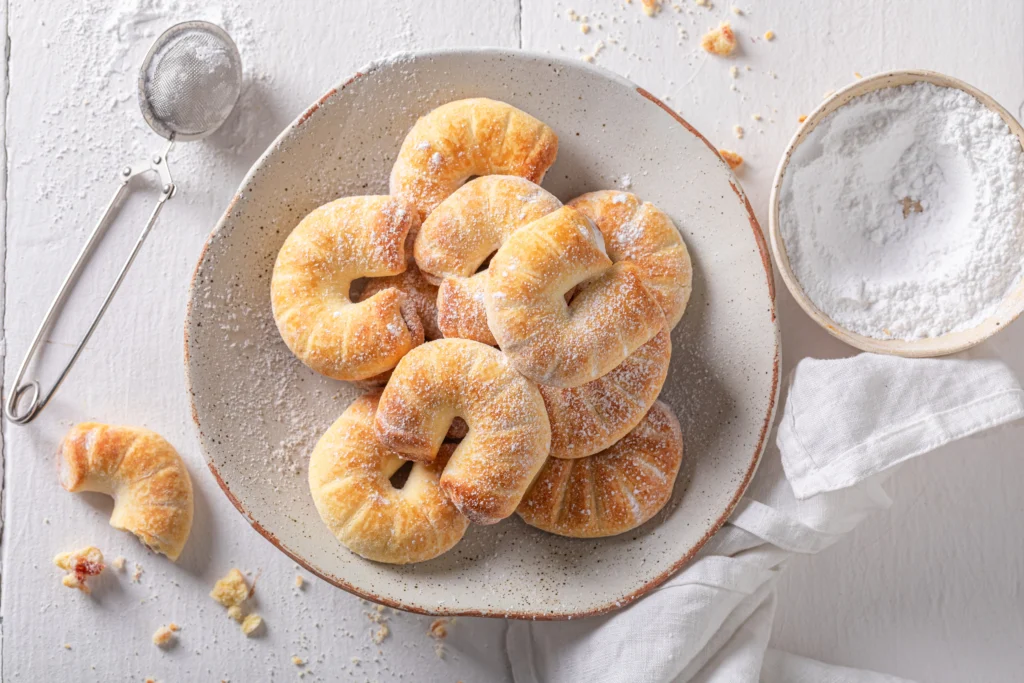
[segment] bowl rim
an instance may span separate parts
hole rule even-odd
[[[857,97],[881,89],[922,82],[959,89],[974,97],[1001,117],[1024,149],[1024,128],[1016,118],[989,95],[961,80],[935,71],[920,69],[888,70],[860,79],[839,90],[823,101],[802,123],[787,145],[776,171],[771,188],[769,212],[769,232],[771,248],[780,276],[794,298],[808,316],[835,338],[863,351],[914,358],[937,357],[962,351],[981,343],[1010,324],[1024,312],[1024,277],[1015,285],[992,315],[971,328],[938,336],[912,340],[875,338],[854,332],[842,326],[812,302],[790,265],[779,219],[780,204],[784,177],[793,154],[822,120]],[[1014,307],[1007,311],[1007,302],[1018,301]]]
[[[190,411],[204,459],[217,484],[230,502],[255,531],[302,568],[326,582],[358,597],[396,609],[429,616],[468,616],[538,621],[562,621],[602,615],[629,605],[663,583],[685,566],[725,524],[736,508],[750,484],[764,454],[777,410],[780,393],[781,335],[777,313],[777,302],[771,258],[766,236],[762,230],[749,200],[732,171],[712,143],[674,110],[648,91],[614,72],[583,62],[535,51],[495,47],[459,47],[397,52],[371,61],[328,90],[284,128],[247,171],[223,213],[206,239],[199,253],[190,281],[183,328],[185,387],[189,400]],[[475,610],[430,607],[379,596],[322,570],[288,547],[272,532],[254,519],[223,478],[204,445],[192,377],[189,330],[192,322],[198,275],[211,245],[230,218],[247,185],[263,167],[269,157],[326,103],[355,81],[398,61],[427,59],[464,54],[475,54],[534,59],[595,72],[624,86],[661,108],[712,151],[732,177],[729,184],[746,211],[765,273],[773,335],[773,356],[768,406],[757,438],[757,442],[739,485],[725,508],[702,537],[682,556],[661,573],[623,597],[590,609],[537,613],[489,609]]]

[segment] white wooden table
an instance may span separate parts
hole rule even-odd
[[[1024,101],[1024,5],[1003,0],[829,3],[806,0],[739,0],[740,17],[723,1],[706,10],[687,0],[651,19],[623,0],[489,0],[484,3],[453,0],[305,0],[301,3],[225,0],[218,10],[196,0],[9,1],[5,4],[7,36],[4,193],[4,329],[6,391],[40,316],[109,195],[119,167],[156,149],[161,141],[145,127],[135,102],[135,71],[154,36],[175,21],[210,17],[235,34],[250,76],[241,111],[208,141],[178,145],[170,157],[180,194],[169,204],[113,306],[66,384],[43,415],[28,427],[3,425],[2,681],[75,680],[245,681],[308,680],[507,680],[501,620],[458,619],[439,659],[426,632],[430,618],[388,612],[392,635],[377,646],[362,601],[310,577],[304,591],[294,589],[295,566],[254,532],[224,498],[204,465],[189,416],[182,367],[182,322],[190,275],[202,243],[249,165],[283,126],[326,90],[368,61],[393,51],[456,45],[496,45],[584,55],[604,41],[595,61],[663,97],[716,144],[739,151],[748,161],[740,177],[764,225],[773,169],[801,114],[808,113],[827,92],[863,74],[899,67],[935,68],[977,85],[1016,113]],[[933,681],[1016,681],[1024,664],[1024,620],[1020,609],[1024,546],[1020,541],[1023,424],[967,441],[898,472],[891,486],[897,505],[822,555],[795,562],[783,579],[774,644],[803,655]],[[66,494],[56,480],[53,453],[69,425],[87,419],[150,426],[178,446],[192,470],[197,499],[195,528],[182,559],[175,565],[145,551],[131,536],[108,528],[109,499]],[[154,196],[135,195],[103,244],[79,294],[46,345],[44,376],[49,378],[85,325]],[[207,595],[214,580],[233,566],[262,572],[255,595],[268,627],[262,637],[247,640]],[[91,598],[63,588],[50,558],[57,552],[90,543],[129,559],[129,572],[104,576]],[[786,369],[803,356],[836,356],[851,352],[815,327],[779,288]],[[731,19],[741,39],[741,55],[729,61],[710,59],[698,50],[699,34],[722,19]],[[982,350],[1002,353],[1024,373],[1024,323],[1017,323]],[[154,629],[171,620],[183,626],[176,647],[162,651],[149,642]],[[589,19],[590,34],[566,16],[570,10]],[[134,561],[144,567],[140,583],[129,578]],[[732,135],[736,123],[747,129],[742,141]],[[771,28],[775,42],[760,39]],[[298,669],[293,654],[309,663]]]

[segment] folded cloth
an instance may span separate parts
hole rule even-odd
[[[787,405],[778,425],[778,443],[787,477],[798,499],[849,486],[894,465],[955,440],[1020,416],[1024,395],[1013,373],[998,359],[909,359],[871,354],[864,354],[840,361],[805,359],[794,370]],[[835,396],[841,390],[845,396]]]
[[[698,681],[705,683],[808,681],[895,683],[901,679],[870,672],[831,666],[767,648],[775,610],[777,576],[792,555],[816,553],[837,541],[872,513],[891,504],[880,485],[893,466],[969,434],[1024,417],[1024,393],[1009,367],[995,359],[916,360],[864,354],[853,358],[826,361],[807,359],[797,365],[779,422],[776,445],[768,448],[750,488],[730,519],[685,569],[635,604],[605,616],[571,622],[510,622],[505,645],[514,678],[517,682],[638,681]]]

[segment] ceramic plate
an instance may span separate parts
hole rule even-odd
[[[726,520],[751,479],[763,450],[778,393],[779,343],[770,260],[758,224],[734,176],[707,141],[656,98],[626,80],[576,61],[503,50],[460,50],[405,55],[372,64],[325,95],[288,127],[253,167],[208,241],[196,268],[185,325],[185,365],[194,418],[209,466],[232,502],[261,534],[314,574],[355,594],[402,609],[436,614],[501,616],[544,619],[595,615],[630,603],[680,569]],[[356,387],[316,375],[293,357],[279,337],[272,316],[269,293],[272,265],[284,238],[308,211],[341,195],[386,194],[389,171],[404,136],[418,116],[449,100],[481,95],[509,102],[548,123],[560,136],[559,154],[543,185],[564,201],[587,191],[625,186],[666,211],[680,228],[694,261],[694,292],[685,316],[674,332],[671,368],[662,397],[679,416],[685,439],[685,464],[671,501],[654,519],[632,532],[602,540],[567,539],[532,529],[514,517],[494,526],[472,527],[460,545],[434,561],[408,566],[378,565],[350,553],[330,534],[316,513],[307,485],[306,464],[315,441],[359,392]]]

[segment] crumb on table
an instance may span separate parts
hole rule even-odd
[[[243,574],[236,568],[232,568],[229,573],[217,581],[210,593],[211,597],[222,605],[229,608],[239,606],[248,598],[250,590]]]
[[[727,149],[719,149],[719,154],[726,162],[730,168],[734,170],[740,167],[744,161],[743,157],[737,153]]]
[[[798,122],[802,123],[806,121],[807,119],[807,115],[800,115],[798,118]]]
[[[300,575],[296,575],[295,578],[295,587],[301,589],[303,588],[305,582],[303,577]]]
[[[706,52],[719,56],[728,56],[734,52],[736,45],[736,38],[729,22],[721,22],[719,26],[710,30],[702,37],[701,46]]]
[[[448,618],[441,617],[434,620],[430,625],[428,633],[433,639],[441,640],[447,637],[448,633],[447,627],[450,622]]]
[[[241,631],[247,636],[253,635],[261,626],[263,622],[262,618],[256,614],[250,614],[244,618],[241,624]]]
[[[649,17],[655,16],[661,10],[661,0],[642,0],[642,8],[645,14]]]
[[[733,126],[733,133],[737,139],[741,139],[745,136],[745,131],[743,127],[737,124]]]
[[[298,667],[304,666],[306,662],[301,658],[297,656],[292,656],[291,660],[294,665]]]
[[[53,561],[56,566],[68,572],[62,579],[63,585],[70,588],[75,588],[87,594],[91,592],[91,588],[86,582],[89,577],[101,574],[104,568],[102,551],[93,546],[88,546],[77,550],[58,554]]]
[[[152,637],[153,644],[162,647],[170,644],[174,637],[174,633],[180,629],[173,623],[167,626],[162,626],[156,630]]]
[[[376,631],[373,636],[373,642],[378,645],[379,645],[387,638],[390,633],[389,627],[386,623],[382,623]]]
[[[230,618],[239,623],[243,621],[245,615],[242,609],[239,605],[233,605],[227,609],[227,613]]]
[[[118,571],[122,571],[124,569],[126,560],[123,556],[118,556],[111,563],[114,569]]]
[[[776,35],[774,31],[773,30],[769,30],[765,32],[764,37],[766,41],[773,41]]]

